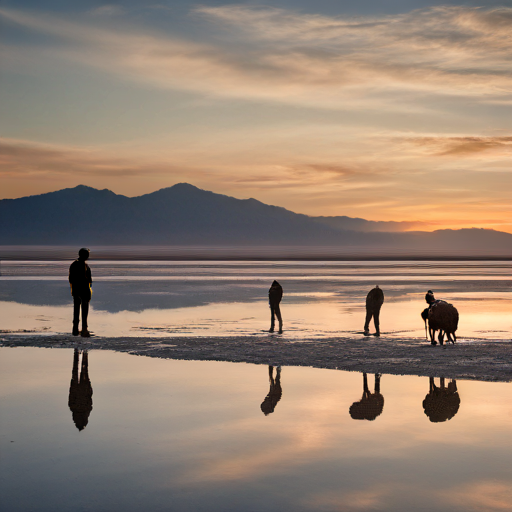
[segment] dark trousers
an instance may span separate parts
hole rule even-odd
[[[73,326],[77,329],[79,324],[80,318],[80,309],[82,313],[82,330],[87,330],[88,325],[87,321],[89,309],[89,305],[90,295],[89,294],[85,295],[73,295],[73,301],[74,305],[73,314]]]
[[[275,317],[277,317],[279,324],[279,330],[282,330],[282,319],[279,304],[274,305],[270,304],[271,314],[271,325],[270,330],[273,331],[275,327]]]
[[[367,308],[366,319],[364,327],[364,331],[368,331],[369,329],[369,325],[372,318],[373,316],[375,328],[377,333],[380,333],[380,324],[379,319],[380,311],[380,307],[378,308]]]

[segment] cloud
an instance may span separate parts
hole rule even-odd
[[[434,7],[391,16],[371,17],[329,17],[316,14],[303,14],[289,10],[266,7],[252,7],[240,5],[229,5],[217,7],[197,7],[195,12],[213,20],[231,25],[255,38],[273,41],[285,41],[289,47],[302,41],[326,48],[326,42],[338,49],[345,44],[345,54],[356,49],[360,50],[371,41],[376,45],[369,50],[379,52],[383,46],[390,48],[407,42],[414,45],[416,50],[425,50],[442,47],[445,51],[473,49],[478,48],[483,54],[482,41],[487,49],[491,47],[500,50],[509,55],[509,44],[512,40],[510,29],[512,22],[512,8],[485,9],[462,6],[446,6]]]
[[[512,156],[512,136],[482,137],[475,136],[455,137],[437,137],[418,137],[410,139],[413,143],[430,150],[434,156],[445,156],[464,157],[476,155],[485,152],[487,153],[492,152]]]
[[[104,17],[117,16],[123,14],[124,12],[123,8],[120,6],[112,4],[105,4],[107,5],[100,6],[91,10],[90,13],[94,16]]]
[[[511,71],[510,67],[512,35],[512,9],[505,8],[485,10],[480,8],[456,7],[436,7],[393,16],[348,18],[303,14],[287,10],[271,8],[254,8],[236,5],[219,7],[199,7],[196,12],[208,18],[234,27],[243,34],[256,40],[280,44],[289,50],[289,55],[306,55],[316,61],[331,62],[331,71],[344,64],[361,79],[381,78],[380,86],[408,86],[415,89],[426,90],[433,88],[453,94],[473,94],[510,93]]]
[[[172,164],[163,164],[150,166],[147,162],[134,163],[133,159],[126,157],[114,157],[107,152],[96,149],[33,143],[28,141],[20,141],[9,139],[0,139],[0,177],[26,177],[41,175],[85,175],[91,177],[97,176],[124,177],[142,176],[149,174],[164,174],[177,169]]]
[[[2,9],[0,15],[12,22],[62,39],[65,44],[45,49],[31,48],[35,55],[41,54],[46,59],[61,59],[94,67],[133,81],[159,88],[184,90],[213,97],[276,102],[322,108],[420,110],[427,108],[421,94],[469,97],[476,101],[503,102],[510,103],[512,87],[512,32],[511,27],[512,9],[480,9],[464,7],[437,7],[394,16],[348,18],[303,14],[294,11],[264,7],[256,8],[236,6],[199,7],[193,12],[206,24],[203,43],[131,25],[109,24],[108,16],[97,23],[82,19],[76,21],[18,11]],[[228,33],[224,38],[210,35],[212,26],[220,22]],[[7,47],[6,52],[26,49]]]
[[[325,144],[325,148],[309,137],[303,138],[296,131],[288,138],[275,137],[276,150],[258,138],[257,133],[243,132],[245,144],[233,135],[215,143],[205,142],[168,144],[167,151],[153,151],[128,144],[96,148],[47,144],[11,139],[0,140],[0,178],[4,183],[2,190],[4,197],[19,197],[20,186],[8,183],[30,183],[32,194],[50,190],[50,181],[70,186],[80,183],[103,188],[133,196],[184,181],[206,189],[240,198],[254,197],[261,201],[311,215],[346,215],[376,220],[423,220],[425,229],[444,227],[486,227],[509,231],[512,227],[509,196],[510,185],[509,160],[482,166],[480,161],[469,160],[464,170],[458,158],[436,156],[456,144],[466,144],[475,137],[424,137],[410,139],[406,136],[368,134],[366,139],[348,140],[341,146],[321,132],[317,135]],[[498,138],[499,142],[508,144],[507,138]]]

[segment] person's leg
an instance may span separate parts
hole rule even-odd
[[[275,313],[277,317],[279,324],[279,333],[282,333],[283,331],[283,325],[281,313],[279,303],[275,308]]]
[[[274,332],[275,324],[275,311],[273,306],[271,305],[270,304],[271,316],[271,324],[269,332]]]
[[[365,373],[363,373],[363,398],[367,397],[371,394],[370,393],[368,386],[367,374]]]
[[[90,296],[82,296],[82,328],[81,335],[85,337],[89,337],[88,324],[89,301]]]
[[[76,336],[80,333],[78,329],[80,317],[81,299],[79,296],[73,296],[73,327],[72,334]]]
[[[380,382],[381,374],[375,374],[375,378],[374,393],[376,394],[380,394]]]
[[[89,381],[88,372],[88,353],[86,349],[82,354],[82,361],[80,375],[80,383],[84,382]]]
[[[369,325],[372,317],[372,313],[371,309],[367,307],[366,318],[364,327],[364,331],[365,333],[369,333]]]
[[[379,318],[380,314],[380,309],[376,309],[373,313],[374,323],[376,331],[376,335],[379,336],[380,334],[380,322]]]
[[[88,319],[89,305],[89,301],[84,298],[82,301],[82,330],[87,330],[88,328]]]

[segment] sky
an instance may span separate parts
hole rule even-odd
[[[479,227],[512,232],[512,0],[472,2],[300,0],[222,2],[218,1],[116,2],[82,1],[0,0],[0,199],[45,193],[82,184],[134,197],[182,182],[237,198],[252,198],[310,215],[345,215],[383,221],[418,221],[424,229]]]

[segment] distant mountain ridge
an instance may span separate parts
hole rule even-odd
[[[442,230],[431,233],[423,232],[399,232],[402,223],[383,223],[347,217],[312,217],[295,213],[284,208],[265,204],[254,199],[239,199],[203,190],[184,182],[152,193],[130,198],[105,189],[99,190],[82,185],[45,194],[14,199],[0,199],[0,245],[147,245],[174,246],[179,245],[202,246],[321,246],[358,247],[367,253],[383,251],[435,252],[465,254],[512,254],[512,234],[480,229]]]

